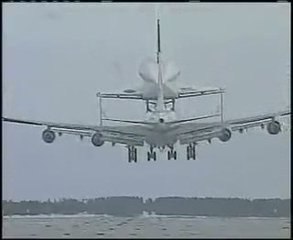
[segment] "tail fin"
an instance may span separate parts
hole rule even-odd
[[[157,19],[157,62],[159,65],[160,61],[160,55],[161,51],[160,42],[160,19]]]
[[[158,83],[159,89],[157,105],[157,110],[160,111],[164,110],[165,109],[164,104],[164,100],[163,85],[162,72],[161,67],[161,63],[160,59],[161,55],[160,36],[160,21],[161,20],[157,19],[157,55],[158,73]]]

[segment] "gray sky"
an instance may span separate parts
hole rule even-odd
[[[251,130],[246,134],[235,133],[227,144],[215,140],[212,145],[202,144],[198,149],[198,161],[186,161],[185,147],[178,147],[179,161],[166,161],[166,154],[160,155],[157,162],[146,162],[146,148],[139,149],[139,164],[128,164],[126,147],[105,144],[102,148],[94,148],[88,138],[81,142],[78,137],[66,135],[56,139],[50,146],[40,139],[43,128],[3,123],[3,199],[41,199],[67,197],[80,198],[125,195],[152,197],[175,195],[179,196],[216,197],[275,197],[288,198],[290,194],[290,134],[286,131],[274,137],[261,129]],[[98,124],[98,115],[96,91],[115,91],[139,85],[141,81],[137,72],[140,63],[146,57],[155,57],[156,40],[155,17],[155,8],[153,4],[41,3],[4,3],[3,8],[3,114],[8,117],[69,123]],[[290,60],[290,3],[229,4],[175,4],[167,3],[160,6],[161,34],[163,57],[175,61],[181,71],[180,81],[190,86],[217,86],[226,88],[225,103],[225,118],[233,118],[281,110],[289,106],[290,92],[289,68]],[[109,101],[105,104],[107,114],[112,117],[143,119],[144,107],[141,103]],[[198,99],[179,103],[179,116],[184,117],[192,116],[217,109],[215,99]]]

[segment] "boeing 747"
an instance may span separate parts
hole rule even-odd
[[[162,61],[160,41],[160,22],[158,18],[157,23],[157,46],[156,61],[148,60],[143,63],[139,71],[139,74],[144,82],[143,86],[138,89],[128,89],[120,93],[98,93],[99,99],[106,98],[135,99],[146,101],[148,120],[144,121],[136,121],[116,119],[102,119],[101,106],[100,111],[101,123],[96,125],[87,125],[49,122],[43,121],[25,120],[2,117],[3,121],[12,123],[27,124],[46,127],[42,133],[42,137],[45,143],[52,143],[55,139],[57,133],[60,137],[63,134],[72,134],[80,136],[80,138],[89,137],[92,143],[95,147],[101,147],[105,142],[109,142],[113,145],[120,144],[127,146],[128,150],[128,162],[137,162],[137,148],[145,145],[149,145],[149,150],[147,153],[147,160],[157,160],[156,149],[168,149],[167,154],[167,160],[178,159],[177,153],[174,146],[177,142],[182,145],[187,145],[186,150],[186,159],[196,159],[196,146],[198,142],[205,141],[211,142],[212,138],[217,138],[223,142],[229,141],[234,131],[243,132],[244,129],[256,127],[266,128],[269,134],[277,134],[281,132],[281,124],[276,118],[291,114],[290,110],[286,110],[274,113],[263,114],[239,119],[224,120],[222,108],[220,114],[209,115],[186,119],[176,119],[176,114],[175,102],[181,98],[192,97],[214,94],[218,94],[222,97],[224,90],[220,88],[209,88],[201,89],[190,87],[178,87],[176,80],[180,73],[173,63]],[[120,126],[105,126],[102,120],[115,121],[128,124]],[[220,116],[220,120],[212,122],[199,122],[198,120],[215,117]]]

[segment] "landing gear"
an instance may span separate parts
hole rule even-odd
[[[168,160],[171,160],[173,158],[175,161],[177,158],[177,153],[178,152],[174,151],[173,147],[170,147],[170,149],[167,154]]]
[[[147,152],[147,159],[149,162],[152,158],[155,162],[156,160],[156,152],[153,151],[153,147],[151,145],[150,149],[151,150]]]
[[[187,160],[191,159],[195,160],[196,158],[196,150],[195,152],[196,143],[192,143],[194,144],[189,144],[187,147],[187,152],[186,150],[187,156]]]
[[[131,163],[132,161],[137,162],[137,148],[136,148],[133,146],[128,146],[128,162]]]

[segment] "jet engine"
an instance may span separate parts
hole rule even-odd
[[[228,142],[226,141],[230,140],[232,134],[231,130],[227,128],[223,128],[221,132],[221,133],[218,138],[223,142]]]
[[[103,145],[104,144],[104,140],[102,139],[103,135],[99,132],[97,132],[93,134],[91,140],[92,144],[97,147],[99,147]]]
[[[267,124],[267,130],[269,134],[273,134],[274,135],[278,134],[281,130],[281,125],[277,120],[276,122],[275,120]]]
[[[47,143],[52,143],[55,139],[55,133],[51,130],[47,129],[43,131],[42,135],[42,139]]]

